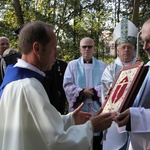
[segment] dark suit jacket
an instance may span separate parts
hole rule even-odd
[[[67,63],[61,60],[58,60],[58,58],[50,71],[47,71],[45,72],[47,77],[46,86],[46,90],[50,100],[51,104],[62,114],[66,113],[65,112],[66,98],[65,93],[63,87],[63,79],[65,70],[67,66]]]

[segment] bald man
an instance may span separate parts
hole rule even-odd
[[[10,43],[8,38],[3,36],[1,37],[0,38],[0,55],[3,55],[4,51],[10,47]]]
[[[98,110],[101,106],[101,78],[103,72],[106,67],[106,64],[102,61],[96,59],[93,55],[95,51],[94,44],[94,40],[89,37],[84,37],[80,42],[80,49],[81,57],[75,60],[70,61],[66,69],[64,76],[64,80],[63,85],[69,104],[69,110],[70,112],[77,108],[81,102],[84,102],[84,106],[82,110],[82,111],[87,112],[93,114],[98,111]],[[99,133],[95,133],[97,134],[94,134],[94,142],[93,146],[94,150],[98,149],[100,150],[101,148],[100,142],[101,140],[101,136],[103,136]]]
[[[1,37],[0,38],[0,58],[2,58],[3,54],[7,48],[8,49],[10,47],[10,43],[8,38],[4,36],[3,36]],[[4,59],[0,59],[0,85],[2,83],[3,77],[3,68],[2,67],[3,65],[2,60]]]

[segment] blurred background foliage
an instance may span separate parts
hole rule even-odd
[[[130,20],[137,26],[140,31],[142,25],[144,21],[150,17],[150,0],[132,0],[128,1],[124,0],[73,0],[75,1],[67,0],[10,0],[0,0],[0,36],[6,36],[10,39],[11,43],[11,47],[17,48],[17,43],[18,37],[16,33],[15,35],[15,30],[24,24],[30,21],[35,20],[39,20],[47,22],[53,24],[55,28],[55,32],[58,38],[58,44],[59,58],[67,62],[80,56],[79,49],[79,43],[82,38],[87,36],[93,38],[95,42],[95,56],[99,59],[103,60],[108,64],[114,60],[115,55],[110,55],[110,46],[109,44],[112,39],[112,33],[117,23],[124,17],[128,18]],[[142,43],[140,39],[140,54],[143,60],[146,62],[147,58],[145,54],[142,50]]]

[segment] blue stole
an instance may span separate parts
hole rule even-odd
[[[150,89],[149,91],[150,87],[150,70],[149,70],[145,78],[143,83],[137,96],[133,105],[134,106],[141,106],[147,108],[145,107],[150,107],[145,105],[150,105],[147,103],[150,103]],[[150,66],[150,60],[146,65],[146,66]]]
[[[87,87],[86,86],[85,72],[83,59],[84,58],[80,57],[77,62],[77,83],[79,87],[83,88]],[[95,86],[100,84],[101,83],[100,74],[100,66],[99,61],[95,58],[93,56],[92,60],[93,64],[92,71],[92,85]]]
[[[85,88],[86,86],[85,72],[83,59],[84,58],[80,57],[77,62],[77,86],[81,88]],[[101,83],[100,74],[101,73],[100,70],[100,65],[99,61],[95,58],[93,56],[92,61],[93,66],[92,69],[92,86],[96,86],[100,84]],[[100,107],[100,103],[97,101],[93,101],[93,100],[89,98],[84,100],[84,105],[82,109],[82,111],[91,113],[92,114],[96,112],[97,112],[97,111]]]
[[[17,67],[13,67],[14,65],[12,64],[10,65],[6,68],[6,70],[5,75],[2,83],[0,87],[0,97],[2,96],[3,90],[6,85],[13,81],[20,80],[18,79],[30,78],[34,77],[35,78],[41,82],[42,84],[44,80],[44,76],[43,76],[36,72],[35,71],[24,68]]]

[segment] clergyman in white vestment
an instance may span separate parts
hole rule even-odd
[[[69,105],[69,110],[70,112],[74,110],[81,102],[84,102],[84,106],[82,110],[82,111],[91,113],[92,114],[96,113],[100,108],[101,106],[101,77],[103,72],[106,67],[106,64],[102,61],[96,59],[93,55],[95,50],[94,45],[94,40],[88,37],[84,37],[80,42],[80,52],[82,56],[77,59],[70,61],[67,67],[65,72],[64,77],[63,85]],[[102,133],[100,136],[100,133],[96,133],[93,137],[100,140],[96,142],[96,145],[98,145],[97,143],[101,142]],[[96,148],[98,149],[100,150],[100,148]],[[95,139],[94,142],[95,144]]]
[[[142,85],[138,94],[135,100],[135,101],[134,105],[138,107],[132,107],[127,110],[124,112],[123,112],[117,116],[115,121],[117,122],[119,126],[122,126],[127,125],[127,127],[126,129],[131,132],[129,132],[131,143],[132,146],[130,150],[132,149],[135,150],[149,150],[150,148],[150,70],[149,70]],[[150,61],[150,19],[148,19],[143,25],[142,27],[141,34],[142,39],[144,43],[144,44],[143,48],[146,53]],[[150,66],[150,62],[149,61],[146,65]]]
[[[113,35],[114,40],[115,42],[115,46],[117,53],[117,57],[114,62],[107,66],[102,76],[102,81],[101,79],[102,85],[102,101],[104,104],[105,100],[105,97],[109,89],[111,88],[115,81],[120,71],[123,67],[135,64],[135,60],[134,57],[135,53],[136,37],[138,33],[138,30],[133,23],[125,18],[123,18],[117,25],[114,30]],[[126,150],[127,146],[128,137],[128,133],[127,132],[119,133],[115,122],[113,122],[111,126],[108,130],[104,131],[103,146],[103,150]]]
[[[0,150],[68,150],[87,150],[92,149],[92,145],[93,137],[94,132],[100,132],[104,130],[110,126],[112,122],[112,118],[110,113],[103,114],[99,111],[95,116],[91,116],[91,114],[80,111],[83,105],[82,103],[76,110],[71,113],[67,115],[61,115],[50,103],[46,92],[43,83],[45,75],[43,71],[50,70],[52,66],[56,60],[56,49],[57,41],[56,36],[53,30],[51,25],[40,21],[33,21],[26,24],[21,31],[19,37],[18,45],[21,52],[22,56],[15,65],[9,65],[6,70],[5,76],[2,84],[0,88]]]

